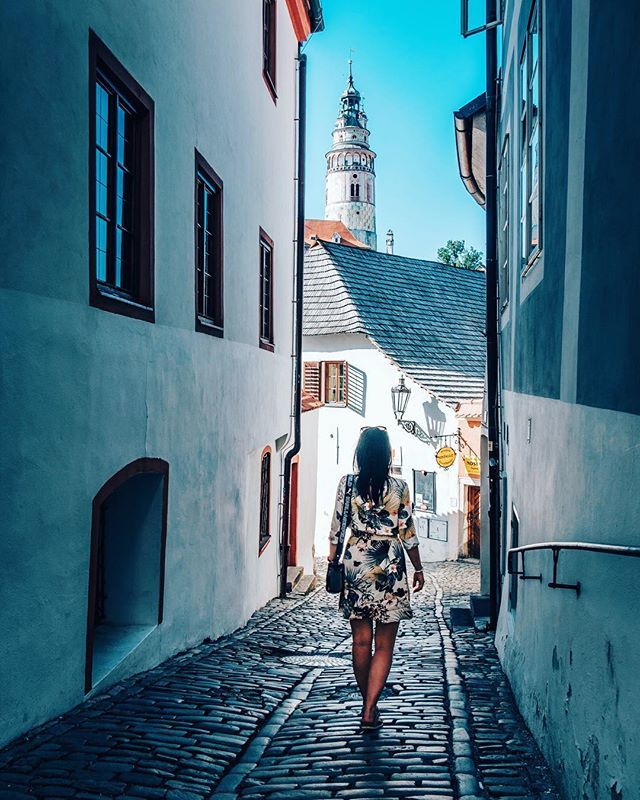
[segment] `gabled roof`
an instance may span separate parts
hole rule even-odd
[[[305,257],[305,289],[303,334],[308,335],[347,333],[363,333],[407,375],[445,401],[451,403],[482,398],[484,385],[485,355],[484,320],[485,306],[485,274],[443,264],[322,242],[309,249]]]
[[[336,241],[335,237],[339,237],[338,243],[360,248],[368,248],[367,245],[359,241],[349,229],[345,226],[343,222],[336,220],[325,220],[307,219],[305,222],[305,244],[312,245],[318,240],[330,242]]]

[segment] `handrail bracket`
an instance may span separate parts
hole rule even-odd
[[[518,573],[520,577],[519,580],[535,580],[542,581],[542,574],[534,575],[526,575],[525,556],[525,552],[523,551],[521,552],[522,562],[522,572]]]
[[[576,591],[576,597],[580,596],[581,585],[579,581],[575,584],[559,583],[557,580],[557,567],[560,548],[556,547],[552,548],[553,562],[553,581],[547,584],[550,588],[559,589],[568,589]]]

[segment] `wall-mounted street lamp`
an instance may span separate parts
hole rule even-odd
[[[392,387],[391,392],[394,415],[399,425],[406,431],[412,434],[425,443],[431,444],[435,441],[435,437],[430,436],[414,421],[404,420],[404,414],[406,410],[411,393],[411,389],[406,386],[404,375],[399,378],[399,385]]]
[[[399,425],[406,431],[425,443],[438,447],[446,446],[460,450],[465,446],[473,456],[477,455],[462,436],[459,430],[454,434],[438,436],[430,436],[416,421],[403,419],[411,393],[411,389],[406,386],[404,375],[399,378],[399,385],[391,388],[392,404],[394,415]]]
[[[411,389],[406,386],[404,376],[401,375],[399,385],[391,388],[393,411],[397,421],[400,422],[404,415],[411,393]]]

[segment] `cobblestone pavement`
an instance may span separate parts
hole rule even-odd
[[[378,732],[358,732],[360,701],[350,667],[349,624],[336,614],[336,600],[321,589],[306,596],[275,600],[255,614],[243,630],[175,656],[155,669],[123,682],[0,751],[0,800],[31,798],[165,798],[169,800],[204,800],[339,798],[384,798],[391,800],[470,798],[558,798],[547,769],[517,711],[489,635],[447,626],[449,607],[466,603],[469,593],[478,591],[478,565],[473,563],[430,564],[426,589],[413,597],[414,619],[401,624],[393,668],[380,704],[386,725]]]

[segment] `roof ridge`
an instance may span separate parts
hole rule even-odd
[[[471,269],[438,261],[394,254],[384,253],[376,250],[364,249],[356,251],[360,254],[364,254],[366,258],[388,260],[400,262],[410,262],[414,265],[426,265],[438,267],[444,267],[458,274],[464,274],[472,276],[476,275],[481,277],[485,275],[485,270]],[[348,258],[353,254],[346,251],[354,249],[339,243],[322,240],[322,244],[327,246],[329,253],[335,249],[339,255],[340,253]]]

